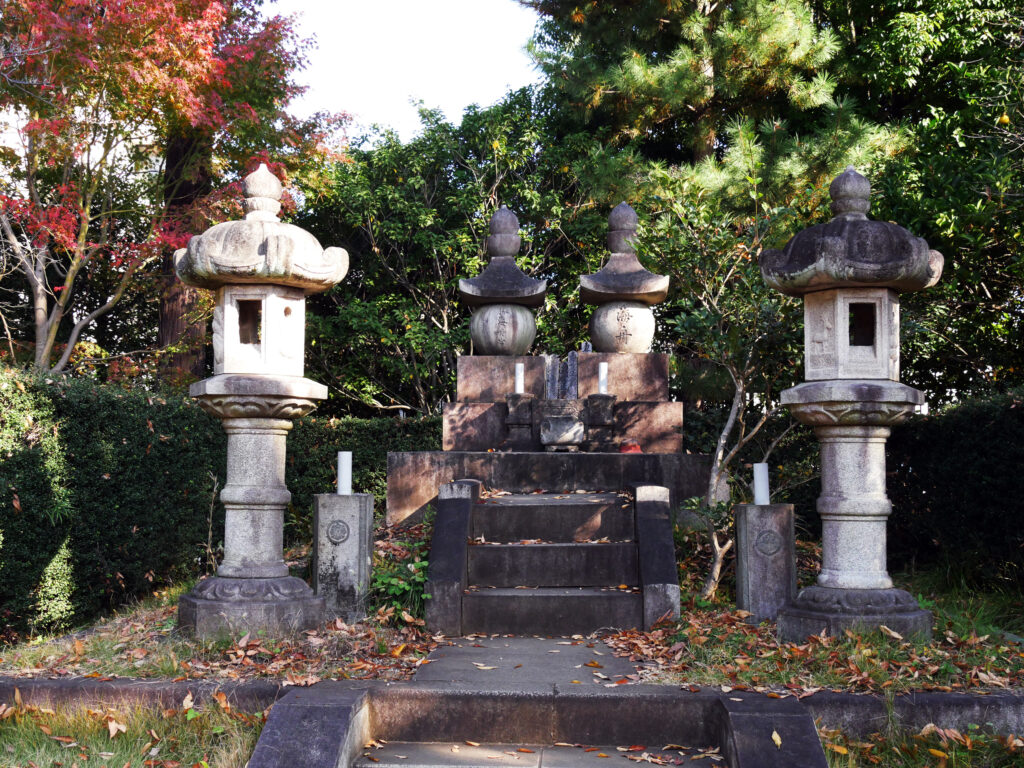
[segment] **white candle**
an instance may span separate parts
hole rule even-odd
[[[524,363],[515,363],[515,381],[514,390],[515,394],[523,394],[525,390],[525,367]]]
[[[339,451],[337,454],[337,495],[352,495],[352,451]]]
[[[770,505],[769,479],[767,463],[756,463],[753,465],[754,475],[754,503],[757,505]]]
[[[598,366],[598,393],[604,395],[608,394],[608,362],[600,362]]]

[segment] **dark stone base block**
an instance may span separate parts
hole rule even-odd
[[[240,579],[213,577],[200,582],[190,593],[180,598],[178,624],[183,632],[202,639],[214,639],[239,636],[250,633],[268,637],[282,637],[292,635],[317,626],[325,619],[325,599],[315,595],[303,580],[293,577],[258,579]]]
[[[778,636],[782,642],[802,642],[811,635],[819,635],[824,631],[833,636],[838,636],[848,629],[856,631],[873,631],[883,625],[906,638],[912,636],[931,637],[932,613],[922,609],[908,592],[896,589],[838,589],[813,586],[804,589],[791,604],[778,611]]]

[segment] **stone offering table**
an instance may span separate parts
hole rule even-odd
[[[764,280],[779,291],[804,298],[806,383],[782,392],[781,399],[799,422],[813,427],[821,445],[822,494],[816,503],[823,524],[823,561],[816,585],[804,589],[778,616],[778,631],[782,640],[800,641],[823,630],[834,636],[848,628],[875,629],[883,625],[902,634],[931,634],[931,614],[921,609],[909,593],[894,588],[886,567],[886,520],[892,509],[885,489],[885,444],[892,426],[900,423],[924,401],[923,393],[899,382],[899,291],[921,290],[938,282],[944,260],[923,241],[895,224],[868,220],[870,183],[850,166],[830,187],[835,217],[828,223],[799,232],[781,251],[764,251],[760,264]]]
[[[283,558],[283,514],[291,496],[285,485],[286,437],[293,420],[311,411],[327,394],[327,387],[303,377],[305,294],[328,290],[343,278],[349,265],[346,251],[336,248],[323,249],[310,233],[277,220],[283,186],[264,164],[244,179],[246,220],[217,224],[176,254],[176,270],[183,283],[218,291],[213,323],[214,377],[192,385],[190,392],[205,410],[221,419],[228,436],[226,483],[219,496],[226,509],[224,557],[216,576],[202,581],[179,602],[179,626],[185,631],[203,638],[250,633],[279,636],[314,627],[323,619],[324,603],[303,580],[290,576]]]

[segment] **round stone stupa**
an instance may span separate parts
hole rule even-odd
[[[669,276],[653,274],[640,264],[633,245],[638,224],[638,216],[628,203],[623,202],[614,208],[609,217],[609,232],[607,238],[610,255],[604,267],[595,274],[580,276],[580,297],[583,302],[597,306],[590,320],[590,336],[595,352],[612,353],[646,353],[650,351],[657,326],[651,306],[664,301],[668,293]]]
[[[523,355],[532,347],[536,333],[536,321],[531,309],[542,305],[547,291],[547,281],[534,279],[525,274],[514,261],[521,244],[518,219],[507,207],[503,206],[490,218],[487,242],[488,264],[477,277],[459,280],[460,299],[473,309],[470,330],[475,353],[486,355]]]

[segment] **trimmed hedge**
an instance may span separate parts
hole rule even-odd
[[[206,414],[190,398],[123,389],[82,380],[42,380],[21,372],[0,368],[0,638],[23,632],[61,631],[171,581],[198,576],[204,567],[214,475],[224,485],[226,439],[218,421]],[[288,440],[287,482],[294,495],[288,530],[290,540],[309,540],[313,493],[333,492],[336,450],[354,450],[354,490],[374,493],[382,511],[388,450],[434,450],[440,447],[440,419],[318,419],[314,416],[298,421]],[[218,502],[213,508],[213,547],[223,539],[223,509]]]
[[[894,508],[889,525],[889,551],[894,568],[917,566],[945,568],[954,580],[976,586],[1005,586],[1024,590],[1024,422],[1024,389],[984,399],[969,400],[926,417],[918,417],[894,429],[888,445],[888,491]]]
[[[293,498],[286,526],[286,541],[302,541],[311,539],[313,494],[336,492],[337,450],[353,451],[353,491],[357,493],[372,493],[375,498],[375,510],[378,520],[383,518],[385,506],[387,455],[391,451],[441,451],[442,433],[441,418],[405,419],[389,418],[369,419],[317,417],[315,413],[299,421],[289,435],[286,481]]]
[[[222,478],[225,464],[225,441],[218,423],[184,398],[152,395],[79,380],[45,381],[8,369],[0,371],[0,614],[14,632],[62,630],[174,579],[198,575],[203,558],[201,545],[206,542],[212,490],[211,472]],[[223,510],[215,506],[214,541],[222,538]]]

